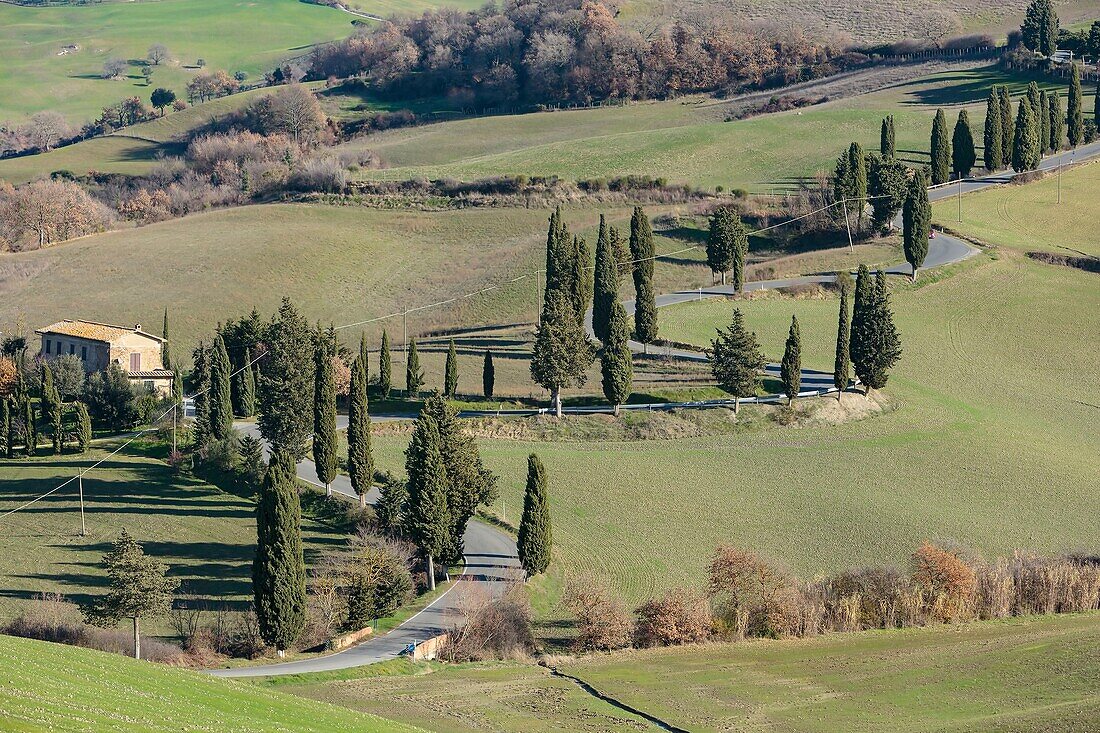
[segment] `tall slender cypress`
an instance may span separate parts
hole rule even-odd
[[[725,285],[728,271],[733,270],[735,290],[743,291],[744,260],[748,245],[747,232],[737,212],[728,207],[721,207],[711,217],[709,235],[707,245],[707,260],[711,271],[721,273],[721,282]]]
[[[24,424],[25,450],[27,457],[32,457],[36,455],[38,440],[37,417],[33,402],[28,396],[24,401],[24,413],[23,418]]]
[[[1001,120],[1001,158],[1004,166],[1009,166],[1012,159],[1014,132],[1015,127],[1010,94],[1007,86],[1001,84],[997,89]]]
[[[1098,80],[1097,86],[1094,92],[1094,119],[1095,127],[1100,131],[1100,80]],[[1057,95],[1055,94],[1055,99],[1057,99]],[[1053,129],[1053,120],[1052,122],[1052,131]]]
[[[1014,142],[1012,160],[1012,167],[1017,172],[1031,171],[1037,169],[1041,159],[1038,121],[1034,113],[1032,105],[1028,99],[1024,98],[1020,100],[1014,134]]]
[[[486,349],[484,356],[482,380],[483,384],[483,396],[490,399],[494,396],[495,380],[495,368],[491,349]]]
[[[331,483],[335,479],[337,458],[336,397],[333,358],[333,344],[328,335],[318,331],[315,344],[314,427],[312,450],[316,473],[319,482],[325,486],[327,495],[331,495]]]
[[[1002,137],[1000,105],[996,86],[993,86],[987,102],[983,141],[984,147],[984,161],[986,169],[992,172],[1004,167],[1002,152]]]
[[[617,302],[619,281],[615,254],[604,215],[600,214],[600,219],[595,258],[594,289],[592,311],[592,326],[594,335],[602,341],[606,341],[612,303]]]
[[[792,315],[792,320],[785,346],[784,354],[781,363],[780,373],[785,393],[788,397],[788,404],[792,404],[800,392],[801,378],[801,341],[799,325],[796,317]]]
[[[927,181],[923,171],[918,171],[911,180],[903,208],[903,249],[907,262],[912,266],[912,279],[915,283],[918,269],[922,266],[927,255],[931,224],[932,211],[928,196]]]
[[[374,469],[370,433],[370,423],[367,391],[366,362],[361,355],[352,363],[348,402],[348,410],[349,420],[347,432],[348,449],[347,466],[352,487],[359,497],[361,507],[366,506],[366,496],[373,484]]]
[[[1038,109],[1038,114],[1040,125],[1040,136],[1039,136],[1041,152],[1044,154],[1050,149],[1051,128],[1050,99],[1046,91],[1044,90],[1040,92],[1040,99]]]
[[[454,398],[456,393],[458,382],[458,367],[456,350],[454,340],[450,339],[445,365],[445,371],[444,394],[449,398]]]
[[[389,398],[390,393],[392,389],[392,362],[390,350],[390,345],[387,331],[383,330],[379,355],[379,384],[381,399],[385,400]]]
[[[86,405],[82,402],[75,402],[75,409],[76,437],[78,448],[80,453],[86,453],[89,448],[92,437],[92,429],[90,415]],[[10,436],[9,438],[9,454],[10,452]]]
[[[163,318],[161,352],[162,367],[165,369],[172,369],[169,342],[169,333],[168,310],[165,306]]]
[[[931,136],[931,168],[933,184],[941,184],[950,180],[952,154],[951,139],[948,132],[946,116],[943,110],[939,108],[935,116]]]
[[[274,646],[281,657],[300,635],[306,620],[306,577],[300,524],[301,510],[295,479],[295,457],[288,452],[274,451],[271,457],[259,495],[257,510],[257,548],[253,566],[254,606],[261,636],[267,644]]]
[[[216,440],[226,440],[231,436],[233,416],[230,379],[231,369],[223,335],[219,332],[215,337],[210,353],[210,385],[209,416],[211,436]]]
[[[415,337],[411,337],[408,346],[408,353],[406,367],[406,397],[415,399],[418,398],[424,381],[424,375],[420,367],[416,341]]]
[[[960,111],[953,133],[952,142],[952,169],[958,178],[964,178],[968,177],[976,162],[976,149],[972,131],[969,120],[968,112],[964,109]]]
[[[1065,133],[1065,118],[1062,109],[1060,95],[1055,91],[1051,91],[1048,96],[1050,121],[1049,124],[1050,136],[1048,144],[1049,149],[1056,152],[1061,150]],[[1100,93],[1096,96],[1100,101]]]
[[[571,261],[572,266],[571,285],[574,306],[578,321],[583,328],[587,311],[592,302],[593,290],[593,271],[591,265],[591,254],[586,241],[584,237],[574,236]]]
[[[896,142],[893,115],[889,115],[882,120],[880,131],[880,154],[884,157],[896,157]]]
[[[838,281],[841,285],[840,292],[840,303],[834,365],[834,385],[837,390],[837,400],[841,401],[843,393],[849,385],[851,368],[849,347],[850,343],[850,326],[849,303],[850,278],[845,271],[843,281],[838,275]]]
[[[1069,94],[1067,105],[1067,136],[1070,146],[1075,148],[1084,142],[1084,117],[1080,69],[1077,63],[1072,63]]]
[[[549,508],[546,470],[541,461],[535,454],[530,454],[528,461],[528,471],[523,510],[517,538],[517,549],[520,562],[528,578],[546,571],[550,563],[552,544],[552,528]]]
[[[0,439],[7,459],[13,458],[12,423],[11,408],[9,400],[6,396],[0,396],[0,432]]]
[[[435,559],[441,557],[449,542],[451,526],[447,503],[447,474],[441,454],[440,436],[436,421],[425,409],[420,416],[406,452],[406,470],[408,477],[408,510],[406,515],[407,529],[410,537],[420,550],[426,562],[429,588],[435,590]]]
[[[238,371],[236,376],[237,390],[236,388],[237,402],[235,408],[237,414],[243,417],[252,417],[255,413],[256,390],[254,368],[252,364],[252,357],[250,347],[245,347],[243,366]]]
[[[654,257],[655,253],[652,232],[648,218],[640,206],[636,206],[632,215],[630,243],[631,256],[634,261],[633,277],[636,291],[634,319],[635,323],[635,337],[644,344],[654,342],[658,335],[657,312],[653,282]]]
[[[605,397],[614,408],[615,415],[619,415],[620,407],[630,396],[632,384],[632,355],[629,345],[629,330],[626,313],[621,303],[616,300],[612,304],[608,336],[604,343],[601,355],[602,386]]]
[[[266,330],[265,344],[267,348],[264,359],[259,362],[261,369],[258,387],[259,424],[262,434],[272,451],[289,453],[296,460],[303,458],[307,451],[307,441],[313,432],[314,423],[312,405],[315,388],[315,371],[314,332],[289,299],[285,297],[276,316]]]
[[[865,386],[868,394],[871,389],[880,389],[886,385],[889,370],[899,361],[902,350],[890,307],[884,272],[880,270],[873,285],[867,276],[863,277],[862,296],[860,283],[857,279],[857,310],[853,317],[851,354],[857,376]]]
[[[193,361],[194,405],[195,415],[192,433],[194,445],[201,448],[211,439],[210,417],[211,381],[210,361],[211,357],[209,348],[200,340],[193,353]]]

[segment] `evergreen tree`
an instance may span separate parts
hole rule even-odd
[[[619,280],[615,254],[604,216],[601,213],[596,249],[592,326],[593,332],[600,341],[606,341],[612,303],[618,301]]]
[[[573,241],[573,247],[571,260],[572,272],[570,285],[573,303],[577,319],[583,329],[587,311],[591,304],[593,293],[593,276],[591,263],[591,255],[584,237],[574,236]]]
[[[633,264],[628,244],[628,240],[622,237],[617,227],[611,226],[609,228],[611,247],[615,260],[617,273],[620,277],[629,274],[633,271]]]
[[[931,178],[934,185],[947,182],[950,178],[952,155],[951,139],[948,133],[945,112],[941,109],[936,112],[931,135]]]
[[[1094,92],[1094,123],[1097,130],[1100,130],[1100,80],[1098,80],[1097,86]],[[1053,137],[1054,123],[1052,117],[1052,139]],[[1057,94],[1054,95],[1054,100],[1057,100]],[[1059,117],[1060,115],[1060,109],[1059,111]]]
[[[1050,136],[1048,145],[1049,149],[1056,152],[1061,150],[1065,133],[1065,118],[1062,109],[1060,95],[1055,91],[1051,91],[1048,98],[1049,104],[1049,113],[1050,119],[1049,124]]]
[[[707,260],[712,273],[720,273],[722,284],[726,284],[727,271],[733,270],[735,289],[743,292],[744,282],[744,264],[748,246],[748,235],[739,215],[731,207],[721,207],[711,216],[710,229],[707,246]]]
[[[392,388],[392,367],[389,338],[387,332],[383,329],[379,358],[379,383],[381,399],[388,400]]]
[[[52,371],[48,363],[43,362],[41,373],[41,406],[44,416],[48,416],[50,423],[53,449],[55,455],[61,455],[64,437],[63,432],[63,404],[59,393],[54,383]]]
[[[1041,101],[1041,93],[1036,81],[1031,81],[1028,85],[1026,93],[1026,98],[1031,106],[1034,114],[1038,120]]]
[[[595,354],[592,346],[576,318],[572,307],[565,294],[557,290],[547,290],[546,301],[537,331],[530,371],[533,380],[551,392],[551,398],[557,417],[561,416],[561,389],[568,386],[579,386],[585,384],[587,367],[593,362]]]
[[[183,377],[178,365],[173,366],[172,399],[173,404],[178,406],[183,404]]]
[[[880,132],[880,155],[885,158],[892,158],[896,157],[896,141],[893,115],[889,115],[882,120]]]
[[[140,619],[167,614],[171,607],[172,597],[179,585],[178,579],[167,577],[168,566],[145,555],[142,548],[124,528],[111,551],[104,556],[104,565],[110,581],[108,593],[83,610],[86,620],[96,626],[111,627],[126,617],[132,621],[135,659],[141,659],[140,632]]]
[[[1051,127],[1050,98],[1045,90],[1040,92],[1039,106],[1037,108],[1040,127],[1040,133],[1039,137],[1041,153],[1045,154],[1050,148]]]
[[[548,227],[546,251],[546,277],[545,290],[563,290],[570,291],[569,283],[572,270],[571,262],[573,252],[569,246],[571,239],[567,228],[562,219],[562,213],[559,205],[551,214]]]
[[[53,373],[48,362],[43,361],[40,370],[40,386],[41,406],[44,412],[48,414],[52,413],[55,405],[59,405],[61,401],[60,396],[54,384]]]
[[[840,303],[834,365],[834,385],[837,390],[838,401],[842,400],[842,394],[847,388],[850,381],[850,374],[851,370],[849,349],[850,341],[849,293],[851,286],[851,279],[847,272],[838,273],[837,281],[840,288]]]
[[[872,224],[876,229],[885,230],[892,227],[892,223],[901,209],[905,199],[909,183],[908,168],[894,157],[886,158],[876,154],[870,154],[868,163],[868,187],[872,210]]]
[[[986,169],[991,172],[1001,169],[1004,165],[1002,154],[1002,136],[1000,106],[996,85],[991,90],[987,103],[983,142],[984,146],[984,161]]]
[[[615,416],[619,414],[620,407],[630,396],[632,384],[632,355],[629,346],[629,330],[626,313],[621,303],[613,301],[609,333],[601,352],[601,365],[603,393],[610,404],[614,406]]]
[[[1070,146],[1074,148],[1084,143],[1084,119],[1080,69],[1077,63],[1072,63],[1070,86],[1067,108],[1067,135]]]
[[[520,562],[528,578],[546,571],[550,563],[552,543],[552,527],[547,492],[547,480],[546,471],[541,461],[535,454],[530,454],[528,461],[528,470],[522,517],[518,531],[517,548]]]
[[[253,371],[251,350],[246,346],[243,359],[243,365],[238,371],[235,378],[237,386],[236,391],[237,399],[235,409],[236,413],[242,417],[250,417],[254,415],[255,411],[256,393],[255,376]]]
[[[75,414],[76,436],[77,445],[80,453],[86,453],[89,448],[92,437],[92,431],[90,415],[86,405],[82,402],[76,402],[74,405]]]
[[[32,400],[28,397],[24,402],[24,411],[23,422],[24,420],[25,452],[28,457],[32,457],[36,455],[38,442],[37,419],[36,412]]]
[[[1022,40],[1026,48],[1039,53],[1046,57],[1051,56],[1057,49],[1057,44],[1059,21],[1051,0],[1033,0],[1026,12],[1024,21],[1021,27]]]
[[[50,415],[54,454],[61,455],[63,451],[64,436],[63,413],[62,403],[58,400],[52,407]]]
[[[719,386],[735,398],[735,415],[739,410],[739,401],[743,398],[754,396],[761,380],[761,374],[767,364],[754,333],[745,328],[743,315],[740,309],[734,309],[731,325],[726,329],[719,328],[709,353],[712,372]]]
[[[652,232],[649,221],[641,207],[637,205],[633,212],[631,223],[630,248],[636,294],[634,318],[635,324],[635,337],[644,344],[648,344],[656,340],[658,334],[656,305],[652,279],[655,253]]]
[[[1014,135],[1014,145],[1012,159],[1012,167],[1017,172],[1029,171],[1038,168],[1041,157],[1040,153],[1039,128],[1032,106],[1026,98],[1020,101]]]
[[[352,364],[348,401],[348,409],[349,421],[347,431],[348,450],[347,469],[353,489],[359,497],[361,507],[366,507],[366,496],[373,484],[374,470],[371,442],[369,409],[366,385],[366,363],[361,354]]]
[[[205,446],[211,438],[210,415],[210,394],[211,380],[210,361],[211,355],[209,350],[201,340],[193,352],[193,361],[194,365],[192,375],[194,386],[194,406],[195,414],[193,430],[193,444],[198,448]]]
[[[487,349],[484,354],[483,371],[482,377],[483,379],[483,394],[487,399],[491,399],[494,393],[495,379],[495,369],[493,361],[493,357],[491,349]]]
[[[406,453],[406,470],[408,477],[408,491],[407,530],[411,538],[426,559],[429,588],[435,590],[435,573],[434,562],[446,549],[450,539],[451,526],[447,502],[447,476],[440,450],[440,439],[438,427],[433,417],[424,410],[419,417]]]
[[[868,192],[868,178],[866,157],[860,144],[853,142],[850,146],[848,152],[850,179],[847,209],[854,216],[857,230],[862,235],[864,214]]]
[[[851,341],[851,353],[856,375],[866,387],[868,394],[871,389],[881,389],[886,385],[889,370],[897,363],[901,354],[900,340],[894,322],[885,285],[885,275],[880,271],[876,284],[872,285],[865,268],[861,266],[862,286],[862,296],[860,282],[857,278],[857,309],[853,317]]]
[[[165,307],[163,319],[161,351],[162,367],[166,369],[171,369],[172,367],[170,355],[169,338],[168,309]]]
[[[801,377],[801,342],[799,325],[796,317],[792,316],[792,321],[786,342],[780,370],[781,380],[784,386],[784,391],[788,398],[788,402],[790,406],[800,393]]]
[[[915,283],[918,270],[923,264],[928,252],[928,245],[931,229],[932,210],[928,195],[927,184],[923,171],[918,171],[913,177],[910,183],[905,203],[903,207],[903,248],[906,259],[912,268],[912,279]]]
[[[413,399],[418,398],[424,381],[424,373],[420,368],[416,341],[415,337],[411,337],[408,346],[408,353],[406,367],[406,397]]]
[[[296,462],[306,455],[306,442],[313,431],[312,403],[315,385],[315,360],[313,331],[288,298],[284,298],[277,314],[268,328],[265,340],[267,351],[264,359],[259,362],[261,369],[258,387],[259,425],[262,434],[273,452],[288,453]]]
[[[232,433],[233,411],[231,397],[230,375],[231,371],[228,355],[223,337],[219,332],[215,337],[210,353],[210,380],[209,419],[211,436],[216,440],[227,440]]]
[[[458,382],[458,368],[455,344],[453,338],[449,340],[449,343],[445,366],[445,381],[444,392],[447,397],[453,399],[456,393]]]
[[[380,489],[379,497],[374,507],[377,520],[381,528],[389,535],[395,537],[403,536],[404,525],[406,521],[406,516],[408,500],[408,491],[406,483],[391,474],[387,473],[386,479]]]
[[[304,627],[306,619],[306,576],[300,525],[301,509],[295,478],[295,456],[288,451],[277,450],[272,452],[259,495],[257,510],[257,548],[253,565],[254,606],[261,636],[266,643],[275,647],[280,656],[295,642]]]
[[[952,169],[958,178],[964,178],[968,177],[976,162],[976,148],[966,109],[960,111],[953,133],[952,144]]]
[[[997,89],[1001,120],[1001,158],[1004,166],[1011,166],[1012,154],[1014,146],[1014,132],[1015,128],[1010,95],[1007,86],[1001,85]]]
[[[333,359],[333,349],[334,345],[328,336],[318,331],[315,342],[314,357],[314,395],[313,416],[314,420],[312,450],[316,473],[319,482],[325,486],[327,495],[331,495],[331,483],[335,479],[337,458],[336,395]]]
[[[364,384],[369,384],[369,352],[367,346],[366,337],[366,333],[361,333],[359,349],[359,358],[362,364],[364,375]]]
[[[11,408],[9,400],[6,396],[0,396],[0,440],[4,449],[6,458],[13,459],[12,421]]]

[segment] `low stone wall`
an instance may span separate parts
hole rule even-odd
[[[431,638],[417,644],[414,648],[411,656],[415,660],[430,660],[435,659],[441,649],[448,639],[448,634],[444,633]]]
[[[349,632],[331,639],[327,645],[329,650],[339,650],[356,644],[373,634],[373,627],[368,626],[357,631]]]

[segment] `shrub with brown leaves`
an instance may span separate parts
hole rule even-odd
[[[681,588],[673,588],[659,598],[643,604],[637,611],[638,620],[635,632],[635,644],[640,647],[679,645],[704,641],[710,637],[713,626],[711,612],[707,598],[697,591]]]
[[[578,635],[574,644],[578,650],[609,650],[627,647],[631,644],[634,631],[633,619],[622,600],[613,596],[605,585],[589,576],[570,580],[566,587],[562,602],[576,620]]]

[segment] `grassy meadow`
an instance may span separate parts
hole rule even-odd
[[[732,733],[765,730],[780,733],[856,730],[872,733],[922,733],[930,731],[1001,733],[1093,730],[1100,722],[1100,701],[1096,693],[1100,670],[1093,653],[1100,640],[1100,613],[1054,616],[891,631],[873,631],[797,640],[757,640],[736,644],[713,644],[555,659],[558,669],[627,704],[689,731]],[[446,666],[389,663],[386,670],[352,670],[340,675],[310,675],[270,683],[278,690],[397,719],[446,733],[500,730],[640,730],[643,724],[538,666],[508,663]]]
[[[304,699],[244,683],[218,679],[204,674],[141,662],[112,654],[0,635],[0,728],[6,731],[44,731],[48,730],[140,732],[159,731],[233,731],[241,733],[284,731],[318,732],[339,730],[360,733],[403,733],[422,729],[367,714]]]
[[[0,82],[0,120],[19,122],[44,109],[58,112],[77,125],[97,115],[102,107],[132,95],[147,99],[153,88],[161,86],[173,89],[183,99],[186,84],[198,70],[197,59],[205,60],[207,70],[245,71],[253,81],[287,58],[305,55],[312,44],[350,35],[351,16],[326,7],[289,0],[264,0],[260,2],[226,2],[222,0],[166,0],[148,3],[115,3],[35,8],[0,4],[0,56],[5,60],[5,72]],[[148,48],[157,42],[166,45],[175,61],[154,67],[151,86],[147,86],[141,72]],[[114,56],[131,62],[122,79],[100,79],[103,63]],[[65,52],[67,46],[79,47]]]

